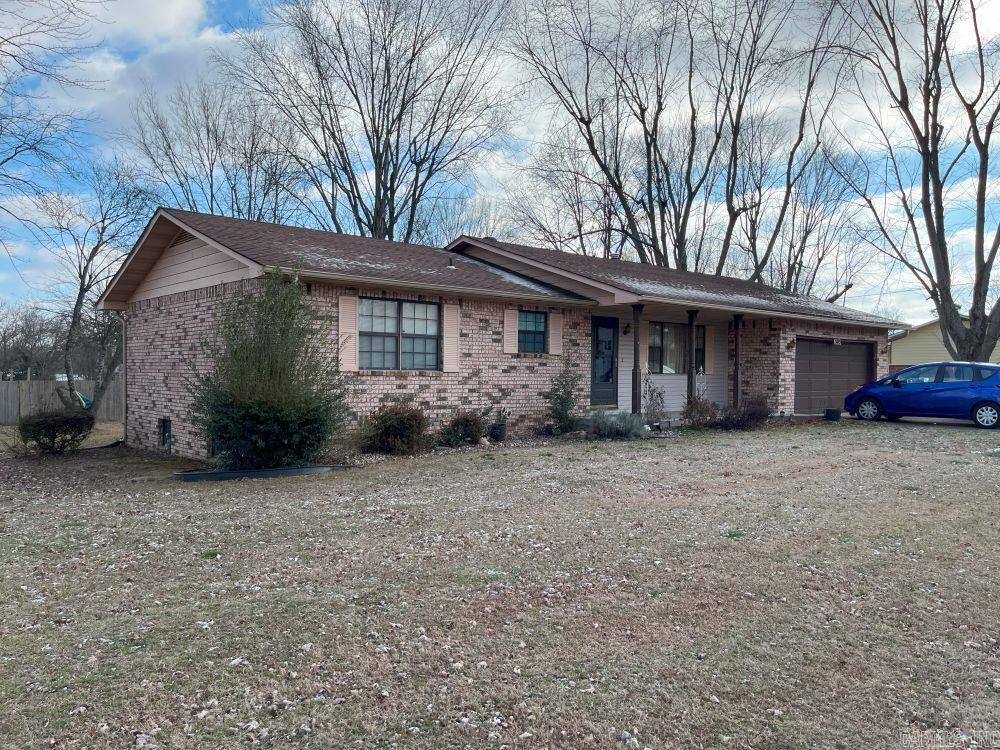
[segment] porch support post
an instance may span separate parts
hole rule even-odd
[[[696,346],[696,321],[699,311],[697,310],[688,310],[687,345],[687,399],[690,403],[696,396],[696,370],[695,366]]]
[[[738,407],[740,400],[740,388],[741,376],[740,372],[741,356],[741,331],[743,318],[743,314],[733,314],[734,344],[734,354],[732,392],[732,403],[733,407]]]
[[[640,356],[641,350],[640,331],[641,315],[643,308],[643,304],[632,304],[633,316],[632,326],[633,346],[632,390],[631,409],[633,414],[641,414],[642,410],[642,375],[640,367]]]

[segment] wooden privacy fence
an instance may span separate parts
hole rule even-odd
[[[66,386],[65,382],[49,380],[32,380],[30,381],[0,381],[0,424],[16,424],[21,417],[43,411],[63,408],[57,392],[57,388]],[[95,415],[97,421],[124,421],[124,390],[122,377],[117,377],[111,381]],[[79,391],[89,397],[93,395],[94,381],[88,380],[76,380],[74,384]]]

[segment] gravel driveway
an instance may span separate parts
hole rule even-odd
[[[754,434],[695,433],[640,443],[559,443],[459,452],[380,462],[330,476],[186,486],[166,478],[177,464],[115,448],[47,461],[0,458],[0,746],[7,748],[338,748],[342,747],[749,748],[906,746],[913,733],[948,738],[953,730],[1000,730],[1000,434],[965,427],[850,422],[783,426]]]

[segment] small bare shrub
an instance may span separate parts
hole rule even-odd
[[[719,411],[716,404],[703,396],[696,396],[687,401],[684,406],[682,412],[682,418],[688,426],[696,428],[702,428],[707,426],[717,420],[719,416]]]
[[[408,404],[395,404],[382,407],[361,424],[359,446],[363,452],[397,455],[412,455],[429,449],[431,441],[427,432],[428,420],[422,409]]]
[[[490,410],[483,411],[462,411],[449,421],[441,431],[438,440],[438,444],[447,447],[456,447],[466,445],[476,445],[483,439],[487,430],[487,417]]]
[[[661,424],[667,420],[668,415],[665,403],[665,394],[664,390],[655,384],[650,373],[646,372],[643,377],[643,402],[644,416],[646,423],[651,425],[657,423]]]
[[[727,407],[710,425],[718,429],[727,430],[749,431],[758,429],[765,425],[770,415],[770,409],[766,396],[755,394],[744,397],[737,407]]]

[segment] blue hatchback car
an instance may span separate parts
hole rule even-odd
[[[893,420],[906,416],[950,418],[971,420],[979,427],[988,429],[997,428],[1000,423],[1000,365],[964,362],[940,362],[913,366],[861,387],[846,397],[844,407],[846,411],[862,420],[876,421],[882,417]]]

